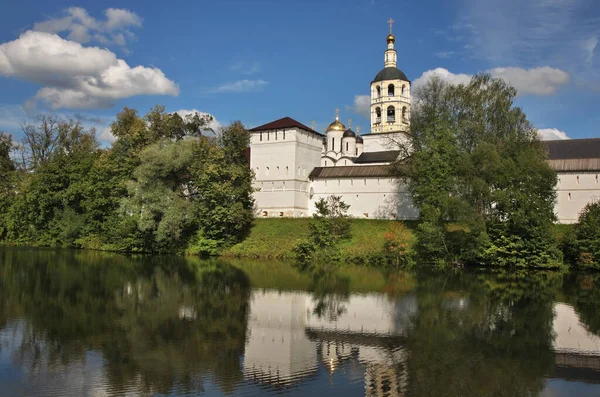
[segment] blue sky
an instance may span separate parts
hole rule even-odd
[[[382,67],[389,17],[393,18],[399,66],[416,86],[433,73],[453,83],[465,82],[473,74],[485,70],[514,84],[520,92],[517,102],[545,137],[598,137],[600,120],[600,77],[598,41],[600,37],[600,3],[595,0],[409,0],[283,1],[210,1],[157,3],[144,1],[121,1],[117,4],[97,1],[64,2],[20,0],[5,4],[0,15],[0,130],[18,135],[20,121],[44,112],[82,119],[87,126],[96,128],[101,139],[108,140],[107,127],[124,106],[136,108],[143,114],[156,104],[164,104],[168,111],[195,110],[212,114],[221,125],[237,119],[251,127],[288,115],[308,125],[314,120],[320,131],[334,118],[336,106],[340,108],[342,121],[353,118],[353,127],[360,125],[362,133],[368,131],[364,96],[369,92],[369,82]]]

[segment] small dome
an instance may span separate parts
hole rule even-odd
[[[345,131],[343,135],[344,138],[349,137],[356,137],[356,134],[350,129],[349,129]]]
[[[356,143],[359,144],[363,144],[364,142],[363,138],[359,135],[357,135],[356,138]]]
[[[327,127],[327,131],[345,131],[346,129],[346,127],[338,120],[337,120],[333,122]]]
[[[372,82],[375,82],[387,80],[394,80],[398,79],[410,82],[407,78],[405,74],[399,69],[395,67],[386,67],[377,74]]]
[[[391,42],[394,43],[395,41],[395,36],[391,33],[387,36],[386,40],[389,44]]]

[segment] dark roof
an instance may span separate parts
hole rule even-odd
[[[361,135],[357,135],[356,140],[357,143],[364,143],[364,140]]]
[[[404,72],[399,69],[395,67],[386,67],[377,74],[372,82],[387,80],[399,79],[410,82],[407,78]]]
[[[391,177],[393,168],[391,165],[368,165],[364,166],[345,166],[323,167],[315,167],[309,176],[310,179],[323,178],[338,178],[361,177]]]
[[[269,130],[273,130],[287,128],[299,128],[322,136],[324,135],[320,133],[293,119],[289,117],[284,117],[282,118],[253,128],[249,130],[251,132]]]
[[[348,129],[344,132],[343,137],[356,137],[356,133],[350,129]]]
[[[581,159],[600,158],[600,138],[590,138],[586,139],[571,139],[563,140],[543,141],[548,151],[548,156],[549,160]]]
[[[381,163],[387,163],[395,161],[399,157],[400,152],[398,149],[393,151],[366,152],[362,153],[355,161],[356,164]]]

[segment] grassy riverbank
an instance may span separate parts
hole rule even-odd
[[[274,219],[256,219],[249,235],[245,240],[227,249],[222,255],[228,257],[278,259],[291,259],[292,250],[298,239],[308,238],[310,218],[276,218]],[[345,259],[354,263],[362,263],[372,257],[383,254],[384,235],[392,221],[382,220],[351,219],[351,238],[340,243],[340,248]],[[409,228],[414,226],[415,222],[406,222]]]
[[[292,250],[297,241],[308,237],[311,218],[272,218],[270,219],[256,219],[249,235],[245,240],[227,249],[221,254],[225,257],[290,260],[292,256]],[[384,220],[351,219],[351,238],[340,243],[340,247],[345,261],[352,263],[368,264],[383,254],[385,240],[384,235],[392,221]],[[560,243],[573,225],[554,225],[554,236]],[[412,231],[416,226],[416,221],[405,221],[405,225]]]

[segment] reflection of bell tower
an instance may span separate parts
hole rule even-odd
[[[371,84],[371,133],[378,133],[405,131],[409,131],[410,127],[410,82],[402,71],[397,68],[397,54],[394,48],[395,37],[392,33],[392,23],[394,22],[391,18],[388,22],[390,26],[390,32],[386,39],[388,47],[385,53],[385,67],[375,77]]]

